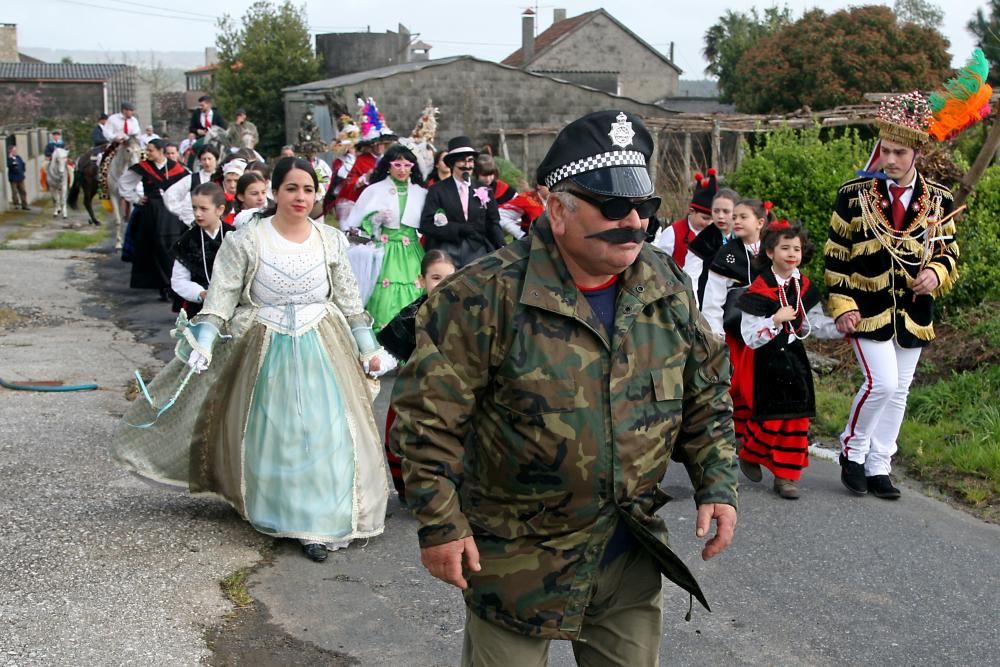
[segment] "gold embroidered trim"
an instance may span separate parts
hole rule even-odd
[[[914,322],[904,310],[901,312],[905,328],[916,337],[919,339],[929,341],[935,338],[933,323],[926,325],[919,325]]]
[[[834,319],[847,312],[858,310],[858,307],[854,299],[840,295],[832,294],[829,298],[827,305],[830,315]]]
[[[888,308],[877,315],[861,319],[856,327],[856,331],[869,333],[891,324],[893,315],[892,308]]]
[[[851,255],[851,251],[846,247],[839,244],[830,239],[828,239],[824,247],[824,255],[826,256],[844,261],[848,261]]]
[[[933,298],[940,298],[952,290],[960,274],[956,267],[949,271],[941,264],[936,262],[928,265],[928,267],[935,271],[939,279],[939,286],[932,291]]]

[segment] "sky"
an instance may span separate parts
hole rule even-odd
[[[675,42],[674,60],[687,80],[704,78],[705,62],[701,55],[705,31],[727,10],[745,11],[753,7],[788,6],[796,17],[815,6],[828,12],[854,5],[867,4],[893,5],[891,1],[791,0],[784,2],[741,0],[708,4],[708,10],[696,11],[703,6],[695,0],[626,1],[622,0],[546,0],[546,4],[505,0],[463,3],[433,0],[352,0],[337,2],[329,0],[301,0],[295,4],[304,5],[313,33],[396,30],[399,22],[432,46],[431,58],[468,54],[490,60],[501,60],[520,46],[521,13],[527,8],[537,9],[539,33],[551,24],[553,8],[565,8],[569,17],[602,7],[662,53],[668,53],[670,42]],[[151,0],[36,0],[21,2],[6,0],[0,4],[0,22],[17,24],[19,48],[101,49],[106,51],[159,50],[203,52],[205,47],[214,45],[217,16],[227,13],[238,18],[246,11],[247,0],[172,0],[168,3],[156,3]],[[948,9],[942,31],[950,41],[954,66],[962,64],[975,46],[965,27],[977,8],[987,6],[986,0],[931,0]],[[127,29],[114,29],[118,22],[127,25]],[[148,23],[159,27],[150,31]]]

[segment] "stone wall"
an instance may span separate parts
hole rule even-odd
[[[440,65],[363,81],[340,88],[290,91],[285,96],[287,143],[294,143],[299,122],[306,108],[324,107],[323,93],[328,92],[336,99],[354,109],[354,94],[359,90],[375,98],[390,127],[402,136],[409,134],[430,98],[440,110],[437,145],[444,148],[448,139],[457,135],[467,135],[478,145],[489,143],[498,149],[498,129],[535,129],[541,133],[529,135],[526,144],[520,135],[507,135],[509,158],[520,168],[531,174],[553,140],[555,131],[546,133],[542,130],[558,128],[587,113],[604,109],[616,109],[634,112],[642,116],[666,117],[671,113],[654,106],[612,96],[608,94],[489,62],[467,57]],[[332,141],[332,131],[328,124],[321,137],[327,142]]]
[[[546,71],[567,70],[610,71],[619,72],[620,95],[630,97],[646,102],[653,102],[661,98],[677,95],[679,72],[605,15],[598,15],[559,41],[555,43],[530,65],[531,70]]]

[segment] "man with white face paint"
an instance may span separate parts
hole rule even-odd
[[[952,194],[947,188],[924,177],[915,167],[920,150],[929,138],[928,131],[932,118],[930,105],[919,91],[884,99],[876,119],[880,138],[872,159],[881,171],[848,181],[839,189],[825,251],[826,283],[830,291],[829,309],[839,331],[849,337],[864,376],[841,437],[841,481],[853,494],[863,496],[869,492],[880,498],[894,500],[900,496],[889,475],[909,390],[922,349],[934,338],[933,313],[935,300],[950,290],[958,276]]]

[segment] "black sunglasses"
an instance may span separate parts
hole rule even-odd
[[[638,201],[623,197],[614,197],[602,200],[594,198],[576,191],[568,190],[569,194],[591,204],[599,209],[603,217],[609,220],[621,220],[628,216],[634,208],[640,219],[648,219],[656,213],[661,203],[661,198],[654,196]]]

